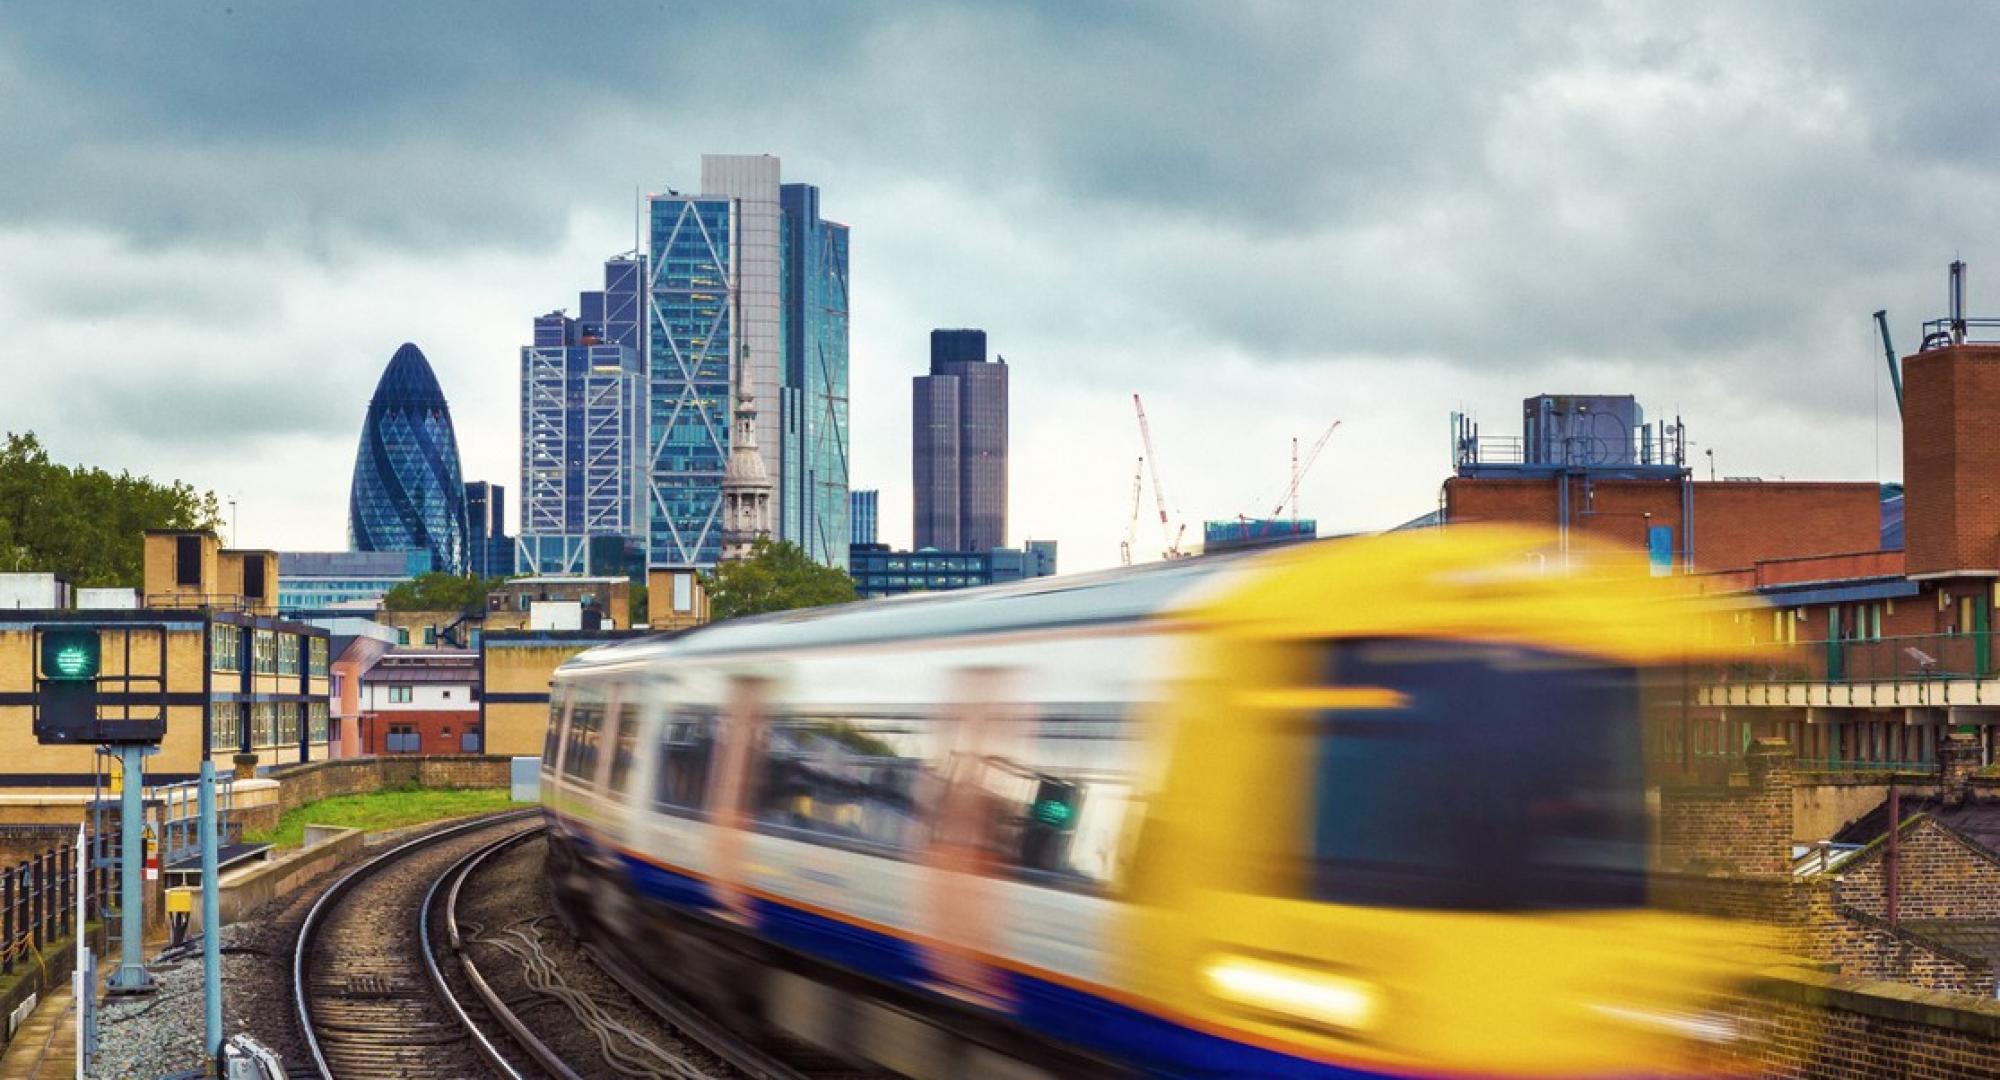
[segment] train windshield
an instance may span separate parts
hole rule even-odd
[[[1637,671],[1553,653],[1489,644],[1412,640],[1365,640],[1339,643],[1328,652],[1327,686],[1392,690],[1383,706],[1318,712],[1313,729],[1315,784],[1311,892],[1324,901],[1359,905],[1490,911],[1631,907],[1644,903],[1648,826],[1642,783],[1639,680]]]

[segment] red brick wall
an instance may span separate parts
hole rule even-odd
[[[1761,560],[1875,551],[1880,543],[1879,492],[1874,483],[1760,482],[1694,482],[1695,564],[1701,570],[1747,569]],[[1685,543],[1678,481],[1598,480],[1591,485],[1590,513],[1585,512],[1584,483],[1572,478],[1570,500],[1572,551],[1612,547],[1645,548],[1648,526],[1673,526],[1677,559]],[[1498,522],[1554,527],[1557,522],[1557,484],[1551,479],[1453,478],[1445,483],[1447,519],[1453,523]]]
[[[363,755],[388,754],[387,737],[392,727],[414,727],[421,739],[421,746],[417,754],[455,754],[461,752],[461,735],[477,727],[480,715],[477,708],[446,710],[399,710],[362,713],[358,721]]]
[[[1906,546],[1910,574],[2000,568],[2000,346],[1961,346],[1918,353],[1905,359],[1904,453]]]

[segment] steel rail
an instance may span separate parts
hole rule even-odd
[[[540,813],[538,807],[487,816],[445,828],[414,838],[372,858],[339,879],[314,902],[301,926],[294,952],[293,983],[295,1014],[318,1076],[328,1080],[336,1079],[314,1023],[312,999],[309,986],[317,937],[327,917],[361,882],[419,850],[464,834],[507,824]]]
[[[587,953],[603,971],[644,1006],[670,1024],[678,1031],[753,1080],[811,1080],[807,1075],[715,1020],[679,997],[653,984],[608,950],[588,941],[582,943]]]
[[[487,1008],[515,1040],[544,1069],[561,1080],[583,1080],[561,1057],[542,1042],[492,988],[465,948],[457,917],[459,896],[463,885],[483,862],[508,848],[545,833],[545,824],[500,839],[465,856],[432,884],[423,904],[423,948],[434,986],[469,1030],[473,1031],[482,1054],[509,1078],[521,1077],[476,1026],[448,987],[431,945],[428,918],[440,889],[448,879],[443,912],[447,942],[467,978]]]

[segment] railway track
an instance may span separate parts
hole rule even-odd
[[[317,1074],[330,1080],[419,1077],[520,1076],[498,1047],[479,1030],[447,990],[427,942],[428,902],[445,873],[491,842],[496,831],[522,832],[533,810],[477,820],[424,835],[371,859],[335,883],[314,904],[301,927],[294,955],[293,989],[298,1022]]]

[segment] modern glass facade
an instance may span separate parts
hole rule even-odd
[[[513,572],[513,540],[507,533],[505,487],[485,481],[473,481],[465,483],[465,501],[468,525],[469,572],[480,577],[502,576]]]
[[[736,202],[728,197],[656,195],[648,199],[647,351],[649,368],[649,565],[712,566],[721,553],[720,488],[728,451],[731,371],[735,345]]]
[[[1003,358],[987,362],[985,332],[973,329],[941,329],[932,331],[930,372],[913,380],[913,541],[919,548],[934,547],[943,550],[984,550],[1001,547],[1006,541],[1008,486],[1008,372]]]
[[[875,490],[853,490],[850,494],[850,545],[876,544],[878,534],[877,521],[879,492]]]
[[[848,227],[819,217],[819,189],[806,183],[781,186],[783,218],[784,378],[784,470],[780,486],[780,538],[794,541],[817,561],[841,568],[848,566],[848,380],[849,374]]]
[[[734,382],[743,378],[760,405],[754,422],[765,472],[774,482],[776,533],[828,565],[844,566],[848,541],[848,227],[819,218],[818,189],[805,184],[780,185],[779,159],[768,155],[703,155],[701,195],[658,194],[647,199],[643,364],[649,375],[648,562],[657,566],[711,566],[721,555],[721,478],[728,455]],[[607,330],[617,323],[615,295],[608,287],[604,307]]]
[[[428,551],[436,568],[458,574],[468,565],[467,522],[458,449],[446,399],[426,358],[414,344],[404,343],[394,354],[376,389],[364,421],[350,495],[350,546],[357,551]]]
[[[896,551],[878,543],[856,543],[850,547],[850,569],[859,597],[870,598],[925,591],[946,591],[1054,575],[1056,571],[1056,544],[1052,542],[1032,542],[1022,549],[1001,548],[982,551],[947,552],[934,550]]]
[[[583,320],[555,312],[536,318],[534,344],[521,350],[522,533],[511,562],[520,573],[590,573],[594,538],[616,538],[619,547],[646,535],[647,381],[639,352],[625,344],[605,339],[607,297],[618,298],[624,290],[582,294]],[[625,260],[607,264],[607,284],[629,264]]]
[[[400,552],[279,552],[278,557],[278,606],[281,614],[317,611],[348,605],[378,603],[390,588],[433,569],[429,553],[424,551]]]

